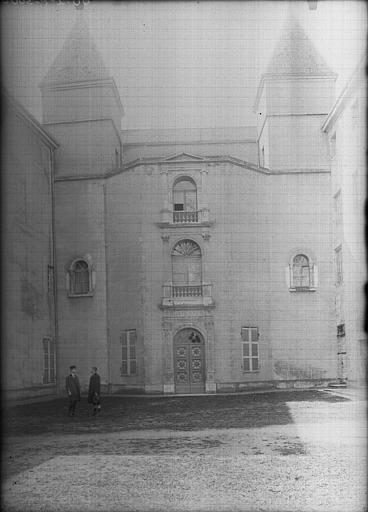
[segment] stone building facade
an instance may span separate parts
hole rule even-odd
[[[54,209],[52,236],[56,258],[55,264],[57,373],[57,389],[61,392],[68,365],[76,363],[82,383],[86,387],[91,366],[97,366],[106,392],[137,391],[152,393],[191,393],[233,391],[257,387],[313,386],[335,379],[338,374],[333,257],[334,228],[331,195],[330,155],[322,126],[334,103],[334,76],[295,21],[288,24],[271,63],[261,80],[255,104],[259,125],[218,129],[120,131],[123,108],[114,82],[84,24],[77,23],[41,85],[43,104],[43,128],[58,145],[55,155],[52,202]]]
[[[2,384],[7,397],[14,398],[27,394],[33,395],[54,394],[56,390],[56,350],[54,274],[55,258],[54,250],[53,175],[53,159],[57,144],[35,119],[18,104],[7,91],[2,90],[2,220],[2,353],[3,357],[2,374]]]
[[[358,384],[366,381],[367,357],[366,318],[366,299],[364,285],[367,281],[365,230],[365,207],[367,187],[366,178],[366,76],[365,72],[366,64],[364,59],[357,67],[354,73],[338,98],[322,127],[329,146],[331,163],[331,193],[333,204],[333,219],[334,227],[333,246],[335,277],[335,316],[338,358],[339,379]]]

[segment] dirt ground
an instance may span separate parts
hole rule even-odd
[[[8,511],[79,512],[100,510],[109,511],[315,511],[358,512],[366,510],[366,402],[320,391],[300,391],[248,395],[173,397],[104,397],[101,417],[91,417],[85,398],[79,405],[76,418],[68,418],[66,400],[60,400],[16,407],[5,411],[5,442],[3,446],[3,464],[2,509]]]

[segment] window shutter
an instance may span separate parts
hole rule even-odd
[[[120,338],[122,349],[121,371],[122,376],[123,375],[127,375],[128,373],[128,350],[127,337],[128,333],[126,331],[122,333]]]
[[[43,383],[46,384],[48,383],[49,369],[49,342],[48,338],[44,338],[43,341]]]
[[[129,331],[129,373],[132,375],[137,373],[136,349],[136,340],[137,336],[136,334],[136,330],[131,330],[133,331]]]
[[[242,327],[241,330],[241,337],[243,341],[247,342],[251,341],[249,339],[249,329],[246,327]]]
[[[258,342],[258,329],[256,328],[251,328],[251,341],[254,342]]]
[[[55,382],[56,373],[55,368],[55,361],[56,363],[55,354],[55,340],[52,338],[50,338],[50,370],[50,382]]]
[[[259,334],[258,327],[241,327],[242,349],[242,365],[243,371],[249,372],[250,371],[259,371],[259,343],[258,345]]]

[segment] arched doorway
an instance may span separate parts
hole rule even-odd
[[[174,363],[175,393],[201,393],[205,391],[205,358],[204,341],[202,336],[199,331],[190,328],[186,328],[179,331],[174,338]]]

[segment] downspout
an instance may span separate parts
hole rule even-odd
[[[54,157],[55,149],[50,148],[49,152],[50,168],[50,181],[51,203],[51,235],[52,257],[52,282],[53,304],[54,335],[55,357],[55,363],[56,373],[55,377],[56,387],[56,393],[58,394],[62,387],[59,377],[58,367],[60,350],[59,351],[58,322],[57,293],[57,268],[55,235],[56,231],[55,212],[54,169]]]
[[[107,256],[108,256],[107,229],[107,210],[106,187],[106,181],[103,185],[104,213],[104,241],[105,263],[105,296],[106,318],[106,331],[107,353],[107,393],[112,395],[112,386],[111,377],[112,373],[111,368],[111,350],[110,333],[109,302],[109,282],[108,275],[109,269]]]

